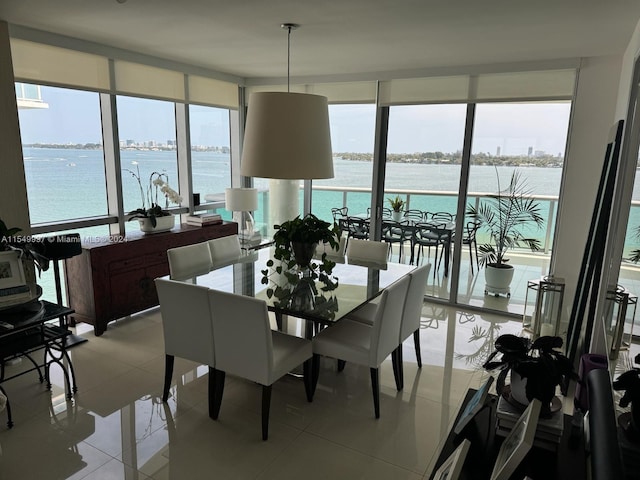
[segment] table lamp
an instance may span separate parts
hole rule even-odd
[[[258,209],[258,202],[257,189],[253,188],[226,188],[225,193],[226,209],[233,212],[233,219],[239,224],[239,230],[238,234],[242,244],[245,245],[250,242],[253,242],[261,238],[260,233],[255,231],[255,223],[251,213]]]

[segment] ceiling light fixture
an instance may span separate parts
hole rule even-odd
[[[287,31],[287,92],[256,92],[251,95],[247,115],[240,173],[245,176],[290,180],[334,178],[328,111],[328,102],[326,97],[317,95],[290,92],[290,45],[291,31],[298,28],[298,24],[286,23],[280,26]]]

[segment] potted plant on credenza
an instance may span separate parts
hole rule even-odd
[[[481,229],[488,233],[489,239],[486,243],[478,245],[479,261],[480,265],[485,267],[485,293],[506,294],[510,297],[509,286],[513,277],[513,267],[506,256],[509,251],[516,247],[527,247],[532,251],[540,250],[540,240],[525,236],[526,228],[533,226],[539,229],[545,223],[541,215],[539,202],[532,198],[524,180],[518,170],[514,170],[511,176],[509,184],[505,190],[501,188],[499,176],[496,168],[498,192],[488,196],[481,202],[477,208],[471,205],[467,209],[466,214],[479,224]]]

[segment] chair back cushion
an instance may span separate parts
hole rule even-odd
[[[410,273],[410,281],[406,297],[402,318],[399,343],[401,343],[420,327],[420,320],[426,285],[427,280],[431,266],[431,264],[426,264]]]
[[[353,260],[372,263],[385,264],[387,260],[388,249],[388,245],[382,242],[380,242],[353,238],[349,240],[346,253],[349,260]]]
[[[273,369],[273,346],[266,302],[255,298],[223,292],[215,290],[209,290],[209,299],[213,322],[214,334],[214,342],[216,350],[216,368],[230,374],[238,376],[266,385],[270,384],[269,372]]]
[[[346,236],[341,236],[339,240],[338,250],[334,250],[329,243],[324,242],[320,242],[317,246],[314,254],[314,258],[321,259],[323,254],[326,253],[328,257],[332,259],[339,258],[343,258],[345,255],[346,240]]]
[[[242,255],[242,252],[238,236],[236,234],[215,239],[209,240],[208,243],[210,249],[213,266],[214,269],[224,265],[227,265],[237,259]]]
[[[160,303],[165,346],[165,353],[194,361],[206,365],[215,367],[213,331],[209,305],[208,288],[202,286],[165,279],[156,279],[155,283]]]
[[[370,366],[375,366],[380,365],[385,358],[398,347],[398,341],[404,304],[410,280],[410,276],[406,275],[385,289],[382,296],[386,295],[386,299],[383,297],[379,305],[381,312],[377,315],[372,328],[371,337],[370,360]]]
[[[212,262],[209,248],[206,242],[178,247],[167,250],[167,254],[169,265],[171,279],[185,279],[196,275],[205,273],[210,271],[212,267]]]

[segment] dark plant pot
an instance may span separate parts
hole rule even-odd
[[[291,242],[295,260],[297,264],[301,267],[308,267],[315,252],[316,247],[317,243]]]
[[[631,424],[633,427],[636,435],[640,435],[640,402],[631,401]]]

